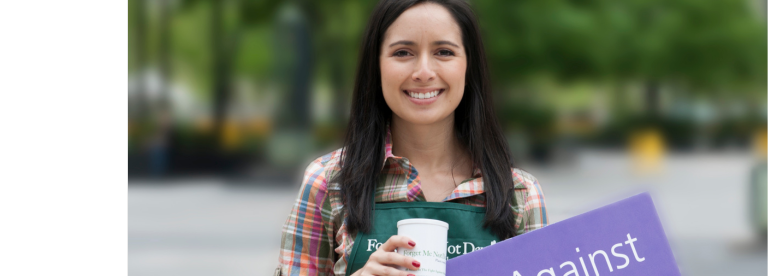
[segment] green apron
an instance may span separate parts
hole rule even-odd
[[[368,233],[359,232],[354,242],[352,251],[348,259],[346,275],[350,275],[364,266],[373,252],[393,235],[397,235],[398,230],[396,225],[399,220],[415,218],[424,218],[440,220],[449,223],[447,251],[448,259],[462,255],[496,243],[499,238],[482,227],[486,208],[450,202],[397,202],[395,203],[376,203],[374,209],[372,230]]]

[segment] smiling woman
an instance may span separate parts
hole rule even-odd
[[[380,61],[383,97],[393,113],[393,125],[401,125],[406,122],[424,125],[438,123],[451,123],[454,111],[461,100],[464,90],[467,61],[461,37],[461,29],[451,15],[443,6],[431,3],[419,5],[405,11],[394,21],[385,34],[383,43],[387,47],[382,47]]]
[[[353,95],[350,120],[343,148],[318,158],[307,167],[299,196],[283,228],[282,248],[276,275],[411,275],[422,266],[414,257],[396,254],[395,248],[415,249],[420,242],[397,234],[395,226],[398,220],[414,218],[436,219],[449,223],[448,239],[472,244],[487,245],[543,227],[548,223],[542,190],[534,176],[515,167],[493,109],[485,55],[478,25],[468,4],[459,0],[384,0],[379,3],[370,18],[365,32]],[[376,244],[376,250],[372,250],[367,244]],[[409,270],[397,270],[398,266]]]

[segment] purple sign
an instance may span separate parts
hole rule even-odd
[[[680,274],[649,193],[643,193],[525,234],[509,239],[470,253],[448,260],[446,276],[489,275],[532,276],[569,276],[680,275]]]

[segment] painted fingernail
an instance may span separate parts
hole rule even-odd
[[[411,246],[415,246],[415,242],[411,241],[410,241],[407,243]]]
[[[413,274],[409,274],[406,276],[416,276]]]
[[[420,267],[420,263],[417,261],[413,261],[413,263],[412,264],[416,267]]]

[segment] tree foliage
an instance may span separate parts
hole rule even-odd
[[[471,1],[479,16],[496,80],[518,80],[543,72],[565,79],[649,80],[679,82],[702,89],[716,89],[744,85],[765,85],[766,63],[765,19],[745,1],[651,0],[588,0],[578,1],[556,0],[519,0],[515,1]]]

